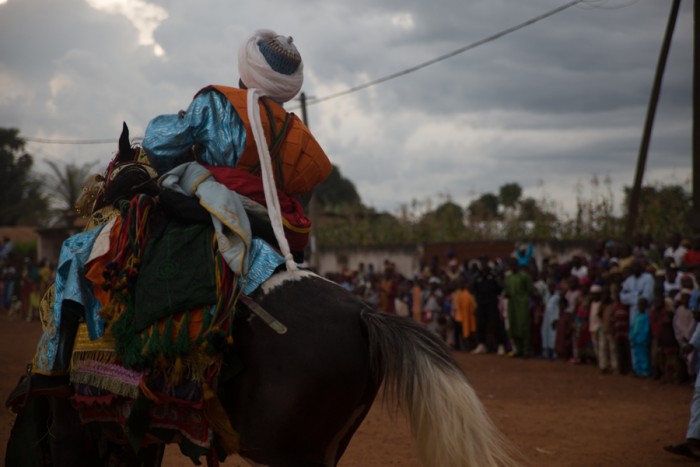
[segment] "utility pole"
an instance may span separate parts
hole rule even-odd
[[[318,251],[317,236],[317,227],[316,222],[318,218],[318,204],[312,192],[311,197],[308,201],[308,215],[312,222],[310,235],[309,238],[309,248],[311,259],[310,263],[314,271],[318,272],[320,264]],[[306,103],[306,96],[304,92],[301,92],[299,98],[303,123],[309,128]]]
[[[693,203],[688,220],[691,228],[696,235],[700,234],[700,0],[694,0],[693,53],[693,73],[692,90],[693,94],[692,127],[692,201]]]
[[[658,61],[650,100],[638,158],[634,183],[630,196],[628,216],[625,237],[627,241],[631,241],[635,231],[642,185],[650,139],[652,130],[664,72],[679,9],[680,0],[673,0],[664,39]]]

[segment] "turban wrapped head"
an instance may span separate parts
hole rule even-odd
[[[271,30],[262,29],[257,31],[240,47],[238,55],[238,67],[241,80],[246,87],[259,89],[262,93],[281,103],[289,101],[300,91],[303,81],[303,63],[291,37],[279,35]]]

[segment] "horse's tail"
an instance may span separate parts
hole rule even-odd
[[[378,382],[383,381],[385,396],[396,403],[409,420],[414,435],[417,441],[419,454],[424,465],[446,467],[478,467],[517,466],[510,453],[513,449],[493,424],[474,391],[450,354],[448,348],[438,336],[408,319],[367,310],[361,313],[368,332],[370,350],[371,368]]]

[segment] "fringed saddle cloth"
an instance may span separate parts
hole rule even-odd
[[[90,340],[84,327],[80,329],[73,353],[71,379],[76,388],[75,401],[83,422],[112,422],[113,434],[137,447],[153,442],[179,442],[182,451],[197,463],[200,456],[215,453],[218,458],[239,451],[238,439],[217,396],[217,387],[220,371],[225,360],[232,357],[229,353],[235,306],[239,293],[236,278],[218,253],[213,229],[210,224],[185,224],[176,222],[161,213],[151,196],[143,194],[121,203],[120,214],[109,227],[109,251],[86,263],[87,278],[94,284],[95,295],[102,305],[101,315],[107,322],[104,336],[98,340]]]

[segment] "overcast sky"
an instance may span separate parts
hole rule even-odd
[[[554,199],[562,209],[572,209],[578,184],[584,197],[591,197],[593,176],[612,180],[616,205],[622,203],[622,186],[632,184],[649,98],[671,2],[655,0],[590,0],[501,38],[415,72],[363,90],[308,106],[309,127],[343,175],[354,182],[365,204],[393,213],[414,199],[441,203],[446,195],[463,207],[484,192],[496,192],[503,183],[519,182],[529,197]],[[303,91],[311,98],[321,98],[412,67],[488,37],[569,3],[565,0],[259,0],[247,2],[219,0],[0,0],[0,127],[18,128],[23,137],[63,140],[117,139],[123,120],[130,126],[132,136],[140,136],[152,117],[186,108],[195,92],[208,84],[237,84],[236,56],[238,47],[256,28],[268,28],[293,37],[306,65]],[[684,183],[690,190],[691,162],[692,2],[684,0],[681,7],[668,62],[651,143],[645,183]],[[27,148],[45,171],[43,160],[107,163],[116,149],[115,145],[62,145],[31,142]],[[296,99],[286,107],[300,114]]]

